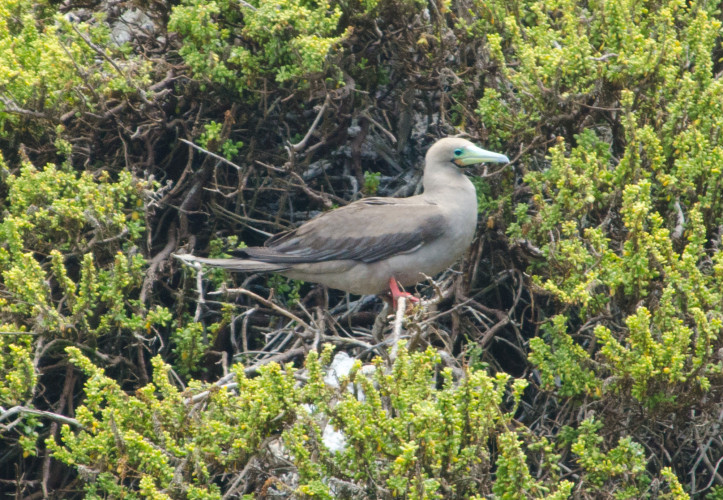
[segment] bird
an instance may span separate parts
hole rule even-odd
[[[206,258],[185,254],[174,255],[187,263],[195,262],[238,272],[274,272],[293,279],[322,284],[331,288],[359,295],[383,294],[389,287],[395,306],[399,297],[407,297],[414,301],[418,300],[398,286],[409,287],[437,274],[455,263],[465,252],[473,241],[477,224],[478,204],[474,185],[464,173],[464,167],[485,162],[510,163],[507,156],[482,149],[466,139],[447,137],[437,141],[427,150],[423,175],[423,193],[405,198],[381,197],[367,197],[319,215],[296,228],[273,236],[260,247],[250,247],[232,251],[233,258]]]

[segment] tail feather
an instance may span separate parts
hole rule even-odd
[[[248,272],[273,272],[286,270],[290,267],[287,265],[264,262],[251,259],[233,258],[208,258],[198,257],[188,254],[174,254],[175,257],[189,264],[196,262],[215,267],[220,267],[231,271]]]

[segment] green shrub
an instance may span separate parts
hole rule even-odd
[[[86,22],[77,22],[58,14],[48,1],[10,0],[0,4],[0,87],[4,96],[0,101],[0,137],[8,141],[18,134],[29,133],[33,139],[46,136],[49,122],[69,110],[96,112],[103,104],[98,101],[136,92],[150,85],[150,63],[126,57],[122,50],[110,44],[110,29],[100,13]],[[103,47],[103,55],[99,54],[99,47]]]
[[[530,340],[530,361],[540,368],[543,388],[551,391],[556,389],[560,396],[566,397],[582,395],[586,395],[594,397],[599,395],[601,390],[600,383],[592,369],[592,361],[588,353],[580,345],[576,344],[567,331],[566,316],[558,315],[542,327],[545,332],[544,337],[537,337]]]
[[[519,220],[509,226],[510,237],[531,240],[544,254],[545,262],[535,266],[533,280],[565,308],[560,310],[570,323],[591,321],[582,336],[593,337],[600,347],[600,364],[591,365],[588,354],[571,344],[560,319],[553,328],[552,348],[563,357],[557,358],[536,338],[531,360],[539,366],[549,387],[554,376],[563,380],[563,396],[590,391],[591,377],[611,373],[618,383],[606,385],[604,390],[616,392],[631,386],[631,395],[649,407],[676,400],[674,395],[708,388],[711,375],[720,375],[721,363],[711,355],[720,344],[722,275],[718,272],[720,235],[713,230],[722,221],[721,188],[721,95],[712,60],[721,23],[716,18],[717,4],[693,5],[674,0],[644,6],[635,2],[561,2],[551,11],[543,0],[526,2],[523,9],[512,9],[503,2],[487,3],[469,29],[487,35],[491,56],[499,66],[501,83],[486,92],[477,110],[494,135],[512,141],[540,141],[543,131],[560,136],[547,152],[549,168],[532,170],[524,177],[531,190],[530,200],[514,209]],[[548,117],[570,112],[567,121],[550,122]]]
[[[133,251],[133,241],[139,239],[144,229],[144,219],[137,212],[142,205],[140,184],[129,173],[121,172],[117,181],[112,181],[106,173],[96,178],[89,173],[76,174],[66,166],[59,168],[51,164],[40,170],[26,163],[17,175],[6,175],[5,182],[7,193],[4,219],[0,224],[0,238],[5,243],[0,249],[0,285],[9,298],[1,300],[0,318],[44,336],[86,341],[112,331],[125,330],[141,331],[168,321],[168,313],[161,309],[148,311],[136,300],[129,298],[129,292],[138,289],[142,283],[144,259]],[[74,269],[72,278],[69,272],[71,262]]]
[[[0,164],[0,420],[3,455],[0,480],[17,488],[16,496],[36,496],[56,478],[61,491],[76,483],[90,497],[210,498],[275,489],[289,496],[409,498],[676,498],[723,496],[715,482],[720,446],[713,431],[720,414],[723,281],[721,173],[721,18],[719,2],[503,0],[225,1],[144,4],[158,31],[123,48],[111,44],[107,19],[70,1],[57,8],[45,1],[10,0],[0,6],[0,146],[11,161]],[[188,379],[216,375],[224,364],[214,364],[240,303],[196,309],[204,323],[191,321],[195,288],[178,281],[178,267],[163,262],[163,245],[193,242],[195,219],[208,207],[238,205],[249,220],[286,224],[277,193],[300,187],[289,180],[323,155],[345,162],[349,124],[369,120],[366,140],[384,150],[377,162],[362,154],[365,194],[388,188],[390,164],[409,165],[432,135],[465,131],[514,158],[514,166],[475,182],[488,230],[471,266],[473,301],[454,304],[452,319],[435,317],[433,334],[414,341],[449,342],[451,355],[487,318],[480,316],[482,298],[498,294],[492,307],[507,313],[489,344],[472,346],[452,374],[432,348],[417,354],[401,348],[392,366],[375,359],[372,374],[357,365],[336,389],[323,382],[332,351],[309,354],[303,369],[271,365],[255,370],[233,367],[234,381],[222,386]],[[252,167],[255,159],[280,166],[288,157],[283,148],[305,136],[316,114],[310,108],[328,95],[329,107],[312,135],[314,145],[294,154],[279,176]],[[214,165],[199,151],[179,170],[184,133],[210,151],[239,163],[239,170]],[[268,282],[285,308],[304,298],[299,283],[272,276]],[[340,195],[340,178],[334,173],[310,180],[306,194]],[[210,220],[209,255],[222,256],[236,238],[219,239]],[[346,438],[341,450],[329,450],[322,437],[332,427]],[[507,299],[505,275],[519,280],[513,306]],[[254,349],[268,332],[253,325],[248,339]],[[67,357],[87,376],[82,395]],[[502,373],[489,375],[488,366],[525,375],[530,385]],[[215,269],[204,275],[219,287],[230,275]],[[55,435],[56,422],[74,416],[78,423]],[[139,179],[140,174],[164,180],[164,187]],[[293,338],[310,347],[310,331]],[[398,149],[383,147],[391,134]],[[232,92],[233,104],[217,96]],[[438,304],[442,314],[452,298]]]
[[[77,174],[66,165],[59,167],[50,164],[41,170],[25,163],[16,174],[9,174],[0,156],[0,169],[3,175],[2,189],[7,193],[2,206],[3,216],[0,229],[0,332],[13,332],[9,334],[0,333],[0,376],[4,381],[0,390],[0,405],[20,405],[32,408],[38,380],[37,346],[76,344],[98,348],[101,355],[105,345],[121,338],[151,337],[170,320],[170,313],[163,307],[148,308],[136,298],[144,277],[145,260],[138,254],[134,242],[139,240],[144,230],[144,217],[140,216],[143,184],[128,173],[122,171],[114,181],[105,172],[95,177],[89,173]],[[35,454],[37,417],[29,417],[22,426],[15,427],[25,453]],[[44,356],[57,356],[57,350],[44,347]]]
[[[235,384],[222,387],[192,381],[184,392],[170,383],[168,366],[155,357],[153,382],[130,395],[74,348],[69,348],[70,359],[86,373],[85,402],[76,411],[80,431],[64,425],[61,442],[47,442],[55,457],[82,470],[88,495],[167,495],[171,497],[219,498],[224,475],[243,470],[252,459],[265,463],[273,447],[282,445],[298,478],[297,494],[333,499],[343,483],[372,497],[438,498],[484,493],[492,483],[489,440],[498,434],[503,451],[498,460],[494,491],[507,491],[501,484],[516,484],[517,490],[532,494],[557,491],[546,498],[567,498],[572,484],[532,480],[520,454],[515,431],[500,432],[509,426],[526,384],[501,374],[492,378],[483,371],[471,371],[456,381],[448,368],[436,375],[440,360],[433,350],[410,354],[403,345],[390,372],[379,357],[375,360],[373,375],[361,375],[359,362],[335,387],[324,383],[325,368],[333,351],[327,347],[320,357],[312,351],[302,375],[290,365],[283,367],[273,363],[260,368],[258,377],[247,378],[241,365],[234,365]],[[322,439],[322,422],[328,418],[329,424],[344,435],[345,445],[339,452],[328,449]],[[269,463],[258,483],[276,474]],[[504,410],[509,395],[512,407]],[[305,383],[296,383],[300,374]]]
[[[496,480],[492,489],[497,498],[505,500],[521,500],[529,498],[543,498],[547,500],[563,500],[569,498],[574,483],[567,481],[556,481],[557,491],[549,494],[550,488],[542,482],[533,479],[526,463],[527,455],[524,451],[517,433],[511,432],[505,432],[498,437],[499,455],[496,463],[497,467]]]
[[[169,23],[169,29],[176,31],[182,38],[182,47],[180,53],[197,78],[209,80],[240,92],[259,87],[258,80],[269,77],[279,82],[298,80],[323,70],[325,59],[330,50],[341,38],[338,33],[337,25],[341,14],[339,7],[333,7],[328,1],[310,2],[298,0],[235,2],[224,0],[210,2],[198,0],[184,0],[181,5],[174,7]]]
[[[592,485],[591,492],[597,491],[598,494],[611,495],[615,498],[636,499],[644,497],[650,480],[646,472],[647,462],[643,446],[627,437],[620,439],[617,445],[607,452],[601,449],[604,440],[598,433],[602,428],[602,424],[592,419],[585,419],[574,433],[576,437],[571,447],[572,452],[577,455],[577,459],[585,472],[584,481]]]
[[[11,325],[4,324],[0,326],[0,375],[2,382],[0,386],[0,406],[7,407],[22,404],[31,398],[37,381],[37,376],[32,360],[32,335],[24,335]]]

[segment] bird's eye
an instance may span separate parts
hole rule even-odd
[[[453,151],[455,157],[461,156],[463,152],[462,149],[455,149],[454,152]]]

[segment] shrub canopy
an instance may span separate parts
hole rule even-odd
[[[19,496],[151,498],[310,497],[335,498],[723,498],[719,423],[723,408],[723,261],[721,13],[717,2],[528,0],[209,1],[95,3],[12,0],[0,4],[0,437],[0,479]],[[461,133],[512,158],[511,166],[476,173],[480,218],[477,238],[466,260],[417,291],[431,301],[406,316],[399,340],[379,300],[350,297],[277,276],[246,276],[190,269],[171,258],[179,250],[220,257],[364,195],[406,196],[421,188],[418,165],[435,138]]]

